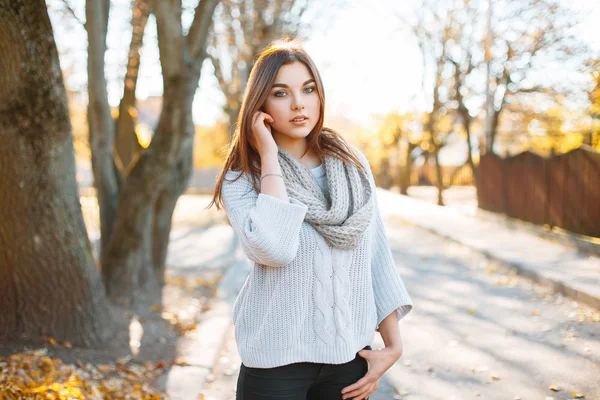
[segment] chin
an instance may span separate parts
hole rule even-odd
[[[314,128],[315,127],[293,127],[293,128],[281,131],[280,132],[287,136],[295,138],[302,138],[307,137]]]

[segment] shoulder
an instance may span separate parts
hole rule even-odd
[[[228,183],[228,184],[238,180],[239,179],[241,179],[245,181],[249,181],[248,176],[248,174],[243,172],[242,170],[237,170],[229,169],[225,172],[224,176],[224,180],[223,182],[224,184]]]
[[[249,174],[241,170],[234,170],[228,169],[224,175],[222,185],[222,194],[224,199],[235,198],[239,198],[255,191]]]

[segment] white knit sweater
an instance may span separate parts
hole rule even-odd
[[[395,265],[377,203],[372,222],[354,250],[341,250],[328,245],[321,234],[303,219],[308,207],[291,196],[288,203],[268,194],[256,193],[245,174],[233,184],[224,180],[222,193],[225,210],[245,253],[253,263],[253,267],[232,308],[236,341],[242,362],[249,367],[269,368],[297,362],[310,362],[340,364],[354,359],[357,351],[370,344],[381,321],[392,312],[396,311],[400,321],[412,308],[413,304]],[[369,164],[364,155],[354,147],[360,159],[368,169],[371,185],[375,194],[375,186]],[[229,170],[225,175],[229,181],[240,173]]]

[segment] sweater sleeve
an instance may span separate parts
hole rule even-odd
[[[372,190],[374,194],[374,206],[371,265],[373,288],[377,312],[377,323],[376,330],[379,331],[379,324],[392,312],[397,312],[398,320],[402,319],[413,308],[413,304],[407,290],[395,264],[389,243],[387,237],[385,227],[381,215],[377,198],[375,183],[369,163],[365,156],[357,150],[359,157],[365,166],[367,170]]]
[[[290,197],[288,202],[270,195],[256,192],[245,174],[233,182],[229,182],[237,177],[241,173],[230,170],[226,173],[222,188],[222,197],[225,211],[231,223],[233,229],[240,241],[242,248],[249,259],[257,263],[272,267],[282,267],[292,262],[296,256],[299,244],[300,229],[308,207],[297,199]]]

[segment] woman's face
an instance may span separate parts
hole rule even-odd
[[[281,66],[276,76],[275,81],[264,104],[264,111],[272,117],[275,121],[271,126],[274,135],[281,134],[295,138],[302,138],[307,136],[315,126],[320,116],[320,100],[315,81],[310,71],[300,60]]]

